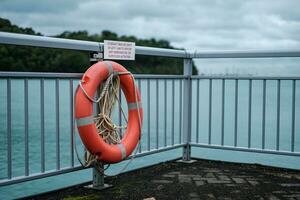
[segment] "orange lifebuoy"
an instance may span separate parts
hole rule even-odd
[[[125,96],[128,106],[128,121],[127,128],[120,144],[115,144],[115,145],[106,143],[98,133],[93,118],[93,102],[87,98],[83,91],[79,89],[76,91],[75,98],[75,117],[79,134],[83,143],[89,152],[97,156],[99,160],[108,163],[114,163],[119,162],[129,156],[135,148],[139,141],[141,134],[141,126],[143,115],[143,110],[141,104],[141,100],[139,91],[137,87],[135,87],[134,81],[130,74],[125,74],[120,77],[121,88]],[[121,65],[112,61],[100,61],[89,68],[84,74],[81,81],[85,91],[90,97],[94,96],[100,84],[110,76],[113,72],[129,72]]]

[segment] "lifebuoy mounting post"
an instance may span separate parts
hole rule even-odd
[[[93,167],[92,172],[92,184],[85,186],[85,188],[97,190],[103,190],[112,187],[112,185],[106,184],[104,180],[104,174],[99,172],[95,167]],[[99,52],[91,52],[90,55],[90,65],[92,65],[99,61],[101,61],[103,58],[103,53]],[[100,165],[101,170],[104,170],[104,166],[102,165]],[[98,107],[97,109],[99,109]]]

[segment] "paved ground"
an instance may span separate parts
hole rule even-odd
[[[201,160],[197,160],[197,162],[191,164],[187,164],[175,162],[170,162],[139,170],[128,173],[112,178],[107,178],[106,182],[115,186],[104,191],[95,191],[86,189],[81,186],[78,186],[63,190],[35,197],[34,199],[129,199],[146,199],[150,200],[167,199],[265,199],[275,200],[280,199],[296,199],[300,200],[300,171],[279,169],[254,165],[228,163],[224,162]]]

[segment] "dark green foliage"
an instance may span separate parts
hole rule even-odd
[[[77,51],[30,47],[9,45],[0,45],[0,71],[29,71],[52,72],[84,72],[89,66],[89,53]],[[130,71],[134,73],[153,74],[182,74],[182,69],[183,63],[182,59],[148,56],[143,56],[137,55],[135,61],[117,61],[126,67]],[[139,46],[143,46],[165,48],[170,48],[174,49],[167,40],[157,40],[153,38],[149,39],[138,39],[133,36],[119,36],[115,33],[105,30],[100,34],[89,35],[87,31],[80,31],[72,32],[66,31],[53,37],[67,38],[72,39],[92,41],[103,42],[103,40],[117,40],[134,42]],[[12,25],[9,20],[0,18],[0,31],[8,32],[21,33],[35,35],[42,35],[29,28],[21,28],[15,25]],[[193,73],[197,75],[197,70],[195,66],[193,68]]]

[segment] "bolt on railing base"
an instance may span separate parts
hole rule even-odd
[[[104,175],[97,170],[98,169],[93,168],[93,179],[92,184],[85,186],[84,187],[89,189],[98,190],[102,190],[112,187],[112,185],[106,184],[104,182]]]

